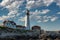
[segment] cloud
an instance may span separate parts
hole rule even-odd
[[[44,9],[44,10],[35,10],[35,11],[32,11],[30,12],[30,21],[33,21],[34,20],[34,22],[38,22],[39,24],[40,22],[48,22],[49,21],[53,22],[56,21],[58,19],[57,16],[53,16],[53,15],[52,16],[44,15],[44,14],[47,14],[50,10],[49,9]],[[19,20],[23,22],[28,22],[26,21],[27,16],[21,17]],[[41,15],[44,15],[44,16],[41,16]],[[40,15],[40,14],[42,14]],[[25,10],[24,11],[25,11]]]
[[[50,20],[53,22],[57,20],[59,18],[55,16],[53,18],[52,16]]]
[[[17,20],[24,22],[25,22],[27,18],[27,16],[23,16],[25,17],[19,17],[21,18]]]
[[[33,0],[28,0],[26,6],[26,8],[30,9],[34,7],[38,7],[42,4],[41,0],[35,0],[37,1]]]
[[[43,10],[35,10],[34,12],[30,12],[31,16],[30,14],[30,19],[33,20],[37,21],[38,23],[41,22],[46,22],[51,21],[52,22],[57,20],[58,18],[58,17],[53,15],[51,16],[46,15],[43,14],[46,14],[51,11],[49,9],[45,9]],[[43,16],[40,15],[45,15]]]
[[[23,5],[24,0],[4,0],[0,3],[0,7],[1,6],[4,8],[2,9],[7,8],[9,12],[6,17],[5,15],[1,17],[0,17],[2,20],[5,19],[12,18],[20,15],[20,13],[18,13],[19,9],[19,7]]]
[[[40,11],[39,10],[35,10],[35,11],[29,13],[32,15],[36,15],[40,14]]]
[[[10,3],[14,0],[3,0],[0,4],[2,6],[6,6],[10,4],[12,4]]]
[[[54,15],[52,16],[43,16],[43,22],[48,22],[49,21],[53,22],[57,20],[58,18],[58,17]]]
[[[53,0],[43,0],[44,5],[48,6],[53,2],[55,1]]]
[[[38,23],[43,22],[48,22],[50,19],[50,17],[46,15],[45,16],[41,16],[40,20],[37,20]]]
[[[46,6],[48,6],[53,2],[55,1],[53,0],[28,0],[26,6],[26,8],[30,9],[34,7]]]
[[[34,2],[36,1],[27,1],[27,3],[26,8],[30,9],[33,5],[34,7]]]
[[[0,4],[1,6],[5,6],[5,7],[12,4],[13,5],[14,3],[14,6],[19,3],[21,3],[25,0],[3,0]]]
[[[56,13],[59,14],[60,14],[60,12]]]
[[[6,20],[10,18],[14,18],[13,19],[20,15],[17,11],[11,11],[6,15],[2,15],[0,18],[0,20],[3,20],[1,21]]]
[[[36,22],[39,23],[43,21],[39,20]]]
[[[46,16],[41,16],[43,17],[39,18],[40,20],[37,19],[38,24],[39,23],[42,22],[46,22],[50,21],[53,22],[59,19],[57,18],[59,17],[52,15],[54,16],[50,16],[44,15]]]
[[[20,6],[25,5],[23,3],[26,1],[27,3],[26,4],[26,8],[30,9],[36,7],[45,6],[49,6],[52,2],[56,1],[57,4],[60,4],[59,0],[55,1],[57,0],[4,0],[0,3],[1,7],[2,5],[5,9],[6,7],[9,11],[9,12],[6,17],[5,15],[1,17],[0,16],[1,19],[0,20],[6,19],[18,16],[20,15],[18,12],[20,8]],[[50,19],[50,21],[54,21],[58,19],[57,17],[47,16],[42,16],[42,17],[38,15],[43,14],[41,15],[46,14],[51,11],[48,9],[40,10],[36,9],[38,10],[32,11],[30,12],[31,16],[30,14],[30,19],[34,20],[35,18],[35,21],[42,22],[48,22]],[[25,15],[24,17],[22,17],[19,19],[17,20],[24,21],[25,21],[26,17]],[[25,11],[26,10],[22,11],[25,12]],[[58,14],[59,14],[59,13],[58,12]]]
[[[42,10],[41,14],[45,14],[49,12],[51,10],[47,9],[44,9],[46,10]]]
[[[5,7],[8,8],[10,11],[15,10],[17,11],[19,8],[23,3],[23,1],[14,1],[14,2],[7,6]]]
[[[56,5],[60,6],[60,0],[55,0],[56,4]]]
[[[42,16],[38,16],[34,17],[38,19],[36,19],[38,23],[42,22]]]
[[[43,16],[43,20],[42,18],[43,21],[41,22],[48,22],[49,20],[48,16],[44,15],[46,16]]]
[[[60,0],[28,0],[26,6],[27,10],[28,9],[36,8],[37,6],[37,8],[43,6],[48,6],[52,4],[54,1],[56,4],[56,5],[60,6]]]
[[[8,18],[12,18],[16,16],[15,15],[7,16],[4,15],[0,17],[0,21],[1,19],[2,21],[8,19]]]
[[[33,16],[34,15],[44,14],[47,14],[50,10],[49,9],[45,9],[43,10],[36,10],[32,12],[29,13]]]
[[[46,16],[48,15],[42,16],[37,16],[39,15],[31,17],[31,21],[33,18],[34,21],[38,23],[42,22],[46,22],[51,21],[52,22],[57,20],[58,18],[53,20],[53,17],[52,19],[53,16]],[[55,18],[56,17],[54,17],[54,18]]]
[[[40,11],[42,10],[35,10],[34,12],[30,12],[30,20],[33,21],[33,20],[38,22],[45,22],[49,21],[47,16],[40,16],[41,13],[43,15],[49,12],[51,10],[46,9],[44,10]],[[25,22],[26,16],[22,17],[18,20]],[[42,20],[43,18],[43,21]]]
[[[11,12],[7,14],[9,15],[13,15],[19,13],[16,11],[11,11]]]

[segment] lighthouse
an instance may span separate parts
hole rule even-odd
[[[26,13],[26,18],[25,22],[26,30],[30,30],[30,25],[29,14],[29,10],[27,10]]]

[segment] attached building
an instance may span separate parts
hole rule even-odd
[[[39,26],[34,26],[33,25],[32,30],[41,30],[41,27]]]
[[[16,25],[17,30],[18,29],[25,30],[27,28],[24,26],[20,25]]]

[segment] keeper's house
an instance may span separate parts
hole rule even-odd
[[[6,19],[3,23],[4,26],[10,28],[16,28],[16,23],[13,21],[7,20]]]

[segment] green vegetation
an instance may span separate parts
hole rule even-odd
[[[21,33],[25,33],[29,31],[26,30],[16,29],[15,30]]]
[[[5,31],[10,32],[11,30],[11,32],[15,31],[16,33],[20,32],[18,33],[24,33],[28,32],[28,30],[24,30],[16,29],[6,27],[0,26],[1,31],[2,30],[7,30]]]
[[[0,26],[0,29],[6,29],[6,27]]]

